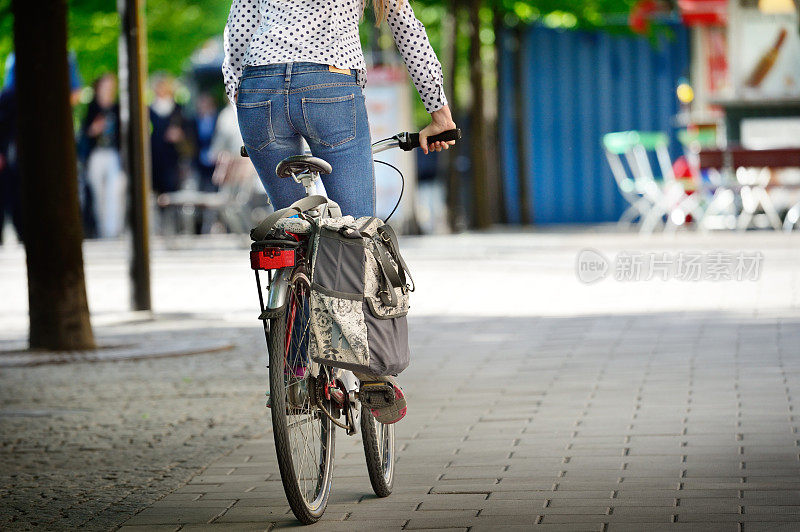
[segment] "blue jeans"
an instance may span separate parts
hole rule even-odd
[[[322,177],[328,197],[341,205],[343,213],[357,217],[375,215],[375,190],[370,133],[364,97],[353,70],[348,74],[330,71],[327,65],[299,62],[245,67],[238,91],[237,112],[240,130],[246,149],[275,208],[280,209],[305,196],[303,187],[290,178],[280,178],[275,174],[278,163],[286,157],[303,153],[302,138],[306,139],[314,156],[324,159],[333,166],[333,173]]]

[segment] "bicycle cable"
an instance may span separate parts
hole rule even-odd
[[[398,168],[391,164],[387,162],[375,159],[373,162],[383,164],[393,169],[400,175],[401,181],[401,189],[399,197],[396,204],[391,212],[384,221],[384,223],[388,222],[388,221],[396,211],[401,203],[404,192],[405,182],[404,176],[402,172]]]
[[[328,419],[337,426],[345,430],[350,434],[351,428],[349,425],[342,423],[333,417],[332,415],[323,404],[318,394],[316,394],[316,404]]]

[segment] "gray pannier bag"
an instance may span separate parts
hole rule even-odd
[[[303,224],[303,233],[312,233],[309,356],[317,362],[375,376],[396,375],[410,364],[407,321],[409,294],[414,288],[408,267],[399,252],[397,237],[392,228],[376,217],[362,217],[342,216],[338,204],[322,196],[310,196],[297,201],[291,206],[273,213],[250,233],[254,241],[263,241],[273,230],[299,232],[295,226]],[[315,225],[305,220],[287,217],[324,205],[331,217],[319,220]]]
[[[346,216],[321,220],[314,236],[312,260],[310,331],[309,353],[313,360],[332,366],[377,376],[394,375],[404,370],[410,363],[407,320],[409,308],[409,292],[413,291],[413,282],[405,262],[399,252],[396,234],[391,227],[375,217],[364,217],[357,219]]]

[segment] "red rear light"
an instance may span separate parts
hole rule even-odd
[[[251,268],[254,270],[269,270],[294,266],[295,264],[295,255],[296,251],[292,249],[270,248],[250,252]]]

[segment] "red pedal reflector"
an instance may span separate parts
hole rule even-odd
[[[267,248],[262,250],[250,252],[251,266],[252,270],[269,270],[294,266],[295,264],[295,250],[275,248]]]

